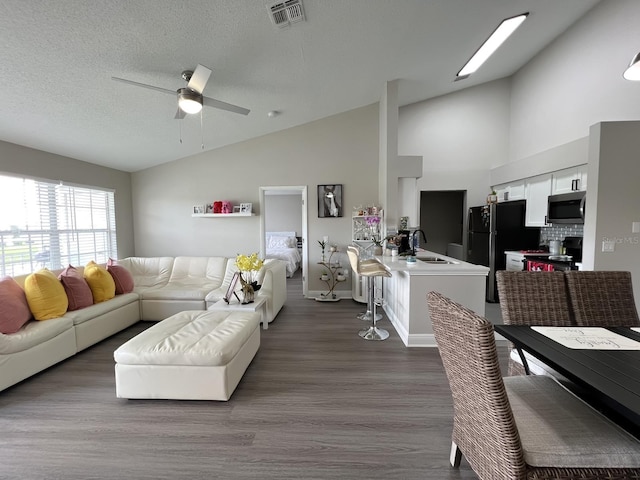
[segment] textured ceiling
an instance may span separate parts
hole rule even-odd
[[[282,30],[272,25],[263,0],[114,0],[102,1],[72,0],[44,2],[37,0],[1,0],[0,5],[0,79],[0,140],[22,145],[126,171],[136,171],[203,151],[223,146],[377,102],[387,81],[399,79],[399,101],[404,105],[511,75],[598,2],[594,0],[302,0],[307,21]],[[203,95],[252,109],[248,117],[205,106],[201,131],[199,114],[181,121],[175,120],[176,99],[169,95],[112,81],[112,75],[172,90],[185,86],[180,73],[200,63],[214,70]],[[503,18],[528,11],[532,13],[517,33],[472,78],[453,83],[455,73]],[[271,119],[266,115],[272,109],[282,112]]]

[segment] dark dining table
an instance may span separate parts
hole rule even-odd
[[[527,326],[517,325],[494,325],[495,331],[513,343],[517,349],[525,351],[552,368],[578,387],[575,393],[636,437],[640,439],[640,350],[616,350],[574,349],[566,347]],[[606,328],[613,332],[640,342],[640,333],[625,327]]]

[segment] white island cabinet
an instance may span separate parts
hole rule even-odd
[[[405,345],[409,347],[437,347],[427,305],[427,293],[437,291],[484,317],[485,311],[486,279],[489,269],[483,266],[470,264],[453,258],[427,251],[417,252],[417,258],[435,257],[452,263],[439,262],[431,264],[417,259],[415,264],[407,263],[404,257],[377,257],[391,272],[393,276],[384,279],[385,312]]]

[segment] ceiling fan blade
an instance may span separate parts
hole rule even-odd
[[[212,72],[210,69],[200,64],[198,64],[189,81],[187,87],[201,94],[205,87]]]
[[[177,111],[174,117],[174,119],[181,119],[185,118],[187,114],[182,110],[178,107]]]
[[[118,81],[124,83],[130,84],[136,86],[146,88],[173,95],[177,95],[177,91],[162,88],[129,80],[121,78],[115,77],[111,77],[113,81]]]
[[[245,115],[247,115],[251,110],[224,102],[208,97],[203,97],[203,105],[204,105],[224,110]]]

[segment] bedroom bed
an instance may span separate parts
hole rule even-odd
[[[298,248],[296,234],[295,232],[267,232],[265,236],[265,242],[266,258],[283,260],[286,264],[286,275],[289,279],[300,268],[302,257]]]

